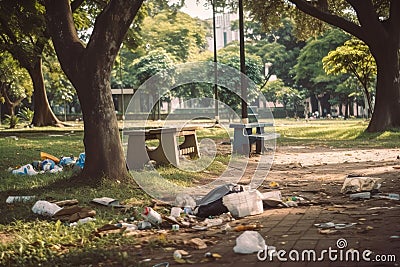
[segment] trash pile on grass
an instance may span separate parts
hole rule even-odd
[[[40,152],[40,156],[41,160],[39,161],[33,161],[32,163],[23,165],[16,168],[9,168],[11,173],[17,175],[29,175],[29,176],[46,173],[57,173],[63,171],[63,169],[71,169],[75,171],[79,171],[83,169],[85,161],[85,153],[81,153],[77,159],[73,156],[66,157],[62,156],[59,158],[52,155],[44,152]]]

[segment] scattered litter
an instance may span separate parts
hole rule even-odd
[[[208,252],[204,254],[205,258],[209,258],[216,259],[222,258],[222,256],[220,255],[221,254]]]
[[[123,223],[120,223],[114,224],[118,227],[125,228],[125,231],[131,231],[138,230],[138,226],[136,224],[121,222]]]
[[[264,249],[266,245],[265,241],[261,235],[256,231],[244,231],[236,240],[236,244],[234,248],[233,249],[235,253],[244,254],[249,254],[257,252]]]
[[[74,165],[76,162],[75,158],[72,156],[68,157],[61,157],[59,164],[60,166],[64,167],[68,167]]]
[[[60,159],[52,155],[45,152],[40,152],[40,156],[41,160],[45,160],[47,159],[51,160],[56,163],[58,164],[60,161]]]
[[[143,210],[142,216],[148,221],[153,224],[157,225],[161,223],[162,223],[162,218],[160,214],[152,209],[151,207],[145,207],[144,212]]]
[[[206,218],[210,216],[215,216],[220,215],[229,211],[227,207],[223,203],[222,198],[227,195],[234,193],[243,192],[243,187],[238,185],[232,184],[226,184],[221,186],[217,187],[212,190],[200,200],[199,200],[195,209],[193,213],[199,217]]]
[[[253,230],[258,229],[262,227],[262,225],[256,224],[250,224],[248,225],[239,225],[234,227],[233,229],[238,232],[243,231]]]
[[[111,224],[106,224],[99,228],[98,228],[94,231],[94,235],[97,236],[102,237],[110,234],[121,233],[125,230],[125,228],[119,227],[115,225]]]
[[[84,153],[81,153],[80,158],[76,162],[73,156],[69,157],[61,157],[61,159],[54,156],[45,152],[40,152],[41,161],[34,161],[30,164],[26,164],[22,166],[16,168],[10,168],[10,170],[13,174],[20,175],[35,175],[45,173],[55,173],[63,171],[63,168],[66,167],[71,168],[69,167],[74,166],[74,169],[82,170],[84,163]]]
[[[170,216],[173,217],[178,218],[176,217],[180,217],[180,213],[182,212],[182,209],[178,207],[172,207],[171,210]]]
[[[269,188],[274,189],[279,188],[279,183],[275,182],[276,181],[271,181],[268,185]]]
[[[8,139],[12,139],[17,141],[18,139],[18,137],[16,136],[7,136],[4,138]]]
[[[50,217],[57,213],[59,211],[64,209],[53,203],[51,203],[47,201],[40,200],[36,202],[32,208],[32,211],[36,214],[48,216],[50,216]]]
[[[70,227],[74,227],[80,225],[93,221],[97,220],[96,219],[91,217],[85,217],[87,218],[80,219],[76,222],[70,223],[69,225]]]
[[[112,198],[106,197],[102,197],[100,198],[96,198],[91,201],[94,202],[94,203],[110,207],[123,208],[128,207],[125,205],[121,205],[118,200]]]
[[[321,234],[328,234],[326,235],[330,234],[333,234],[338,232],[338,230],[330,229],[320,229],[317,231]]]
[[[192,215],[193,214],[193,210],[192,207],[190,207],[186,206],[185,208],[184,206],[183,212],[186,214]]]
[[[187,251],[183,250],[175,250],[173,254],[174,260],[178,263],[192,263],[186,258],[190,257],[189,253]]]
[[[207,248],[207,246],[206,242],[202,239],[198,238],[193,238],[191,239],[187,242],[187,246],[188,245],[196,249],[198,249],[198,250]]]
[[[221,229],[223,232],[227,232],[232,230],[232,227],[228,224],[230,223],[227,223],[221,227]]]
[[[388,238],[392,239],[400,239],[400,236],[397,235],[393,235]]]
[[[140,230],[151,229],[152,227],[151,223],[147,221],[140,221],[138,224],[138,229]]]
[[[80,153],[80,154],[77,161],[76,162],[74,166],[74,169],[82,169],[84,168],[85,160],[85,153]]]
[[[358,193],[350,194],[350,199],[356,200],[357,199],[370,199],[371,197],[371,192],[362,192]]]
[[[222,220],[224,219],[218,218],[210,218],[212,219],[207,218],[204,220],[204,224],[205,223],[207,228],[213,227],[216,226],[222,225],[224,221]]]
[[[13,173],[11,174],[20,175],[28,175],[32,176],[33,175],[37,175],[38,173],[31,164],[27,164],[22,166],[17,169],[10,171]]]
[[[175,202],[175,206],[178,207],[189,207],[193,208],[196,207],[196,201],[190,195],[186,194],[178,194],[176,197]]]
[[[53,202],[55,204],[56,204],[61,207],[68,206],[76,205],[78,204],[78,200],[76,199],[72,199],[70,200],[65,200]]]
[[[263,193],[262,194],[262,198],[263,200],[267,199],[271,199],[280,200],[282,199],[281,191],[277,190],[275,191],[271,191]]]
[[[290,200],[290,201],[283,202],[283,205],[287,207],[297,207],[298,205],[299,204],[295,201]]]
[[[53,218],[62,221],[71,223],[88,217],[93,217],[96,215],[96,211],[86,207],[72,206],[68,207],[65,207],[61,209],[52,215]]]
[[[282,201],[282,196],[280,191],[278,189],[277,191],[273,191],[262,193],[262,200],[263,204],[268,206],[271,207],[275,207],[283,204]]]
[[[329,229],[334,228],[338,230],[341,229],[343,229],[351,227],[357,224],[358,223],[338,223],[328,222],[326,223],[318,223],[313,225],[317,227],[318,228],[325,229]]]
[[[244,191],[242,192],[229,194],[223,197],[223,205],[227,207],[231,214],[235,217],[242,217],[259,214],[263,213],[263,209],[262,194],[257,190],[251,190],[249,191]]]
[[[367,191],[378,190],[381,186],[381,178],[363,177],[347,177],[344,182],[343,186],[341,190],[341,193],[354,193],[358,192]]]
[[[202,231],[206,230],[209,228],[206,226],[196,225],[192,227],[192,229]]]
[[[400,200],[400,195],[395,193],[389,193],[387,194],[377,194],[372,197],[377,198],[386,199],[395,200]]]
[[[179,231],[180,227],[179,224],[173,224],[171,227],[172,231]]]
[[[313,225],[319,228],[331,228],[335,227],[335,223],[331,222],[326,222],[328,223],[321,223],[315,224]]]
[[[22,202],[27,202],[35,199],[35,196],[8,196],[7,200],[6,198],[6,203],[11,204],[11,203]]]
[[[169,263],[167,262],[162,262],[164,263],[159,263],[152,266],[154,267],[169,267]]]

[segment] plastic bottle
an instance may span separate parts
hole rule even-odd
[[[358,193],[350,194],[350,199],[370,199],[371,197],[371,193],[369,192],[362,192]]]
[[[400,195],[395,193],[389,193],[388,196],[389,199],[394,200],[400,200]]]
[[[145,207],[143,214],[142,214],[144,218],[145,218],[150,222],[153,224],[160,224],[162,222],[162,218],[160,214],[155,211],[150,207]]]

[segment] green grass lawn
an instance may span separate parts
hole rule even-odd
[[[100,238],[92,235],[95,229],[107,223],[114,223],[132,217],[139,219],[138,213],[145,206],[151,204],[151,198],[136,186],[116,183],[106,183],[96,188],[68,184],[68,178],[72,175],[72,171],[67,171],[57,174],[43,174],[35,176],[13,176],[8,169],[40,159],[40,151],[59,156],[77,156],[84,151],[83,141],[83,131],[81,127],[69,128],[57,128],[48,127],[42,128],[9,130],[0,129],[0,202],[0,266],[36,266],[40,264],[75,266],[81,264],[92,264],[98,262],[117,261],[122,265],[128,265],[135,261],[117,248],[135,245],[135,239],[116,234]],[[362,120],[315,120],[307,122],[303,120],[275,120],[276,131],[282,135],[277,141],[278,146],[296,145],[307,146],[322,146],[342,148],[399,148],[400,129],[377,134],[363,133],[368,123]],[[5,201],[8,195],[35,195],[37,199],[54,200],[77,199],[80,205],[93,207],[97,210],[96,221],[75,227],[35,215],[30,209],[35,202],[6,204]],[[220,153],[206,170],[198,172],[187,172],[170,167],[162,167],[157,170],[170,181],[179,185],[190,186],[194,181],[206,176],[216,176],[223,171],[229,160],[229,156]],[[94,198],[104,196],[115,198],[132,204],[136,207],[126,211],[104,207],[94,206],[89,202]],[[198,131],[199,140],[206,138],[214,139],[217,143],[230,140],[222,128],[206,128]],[[164,240],[152,242],[151,246],[163,245]],[[168,213],[167,209],[159,212]]]

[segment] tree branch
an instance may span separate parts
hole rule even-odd
[[[374,11],[374,7],[372,1],[370,0],[359,1],[355,0],[346,0],[353,8],[355,10],[362,29],[368,29],[369,32],[374,31],[373,35],[378,36],[382,34],[381,32],[383,31],[387,33],[386,29],[384,28],[377,15]],[[368,35],[371,36],[371,34]]]
[[[116,55],[122,43],[124,37],[143,2],[143,0],[111,0],[99,16],[98,16],[94,25],[94,29],[87,46],[89,53],[98,53]],[[97,60],[102,60],[107,61],[111,59],[96,57]],[[103,40],[100,42],[96,42],[96,40]],[[114,26],[118,24],[118,28]]]
[[[330,13],[324,12],[315,7],[304,0],[288,0],[296,5],[298,9],[307,14],[325,22],[334,26],[338,27],[362,40],[365,40],[367,36],[363,31],[361,27],[353,23],[338,16],[334,15]]]
[[[74,0],[76,1],[72,1],[71,4],[71,11],[74,12],[80,7],[85,0]]]
[[[55,49],[60,60],[60,62],[69,62],[72,64],[62,64],[62,68],[68,75],[72,70],[67,68],[69,66],[73,66],[75,62],[79,61],[85,48],[84,44],[81,41],[78,36],[73,19],[69,0],[45,0],[46,13],[47,19],[47,24],[52,37]]]
[[[4,98],[7,105],[10,106],[12,105],[12,101],[10,99],[6,90],[6,87],[8,87],[11,85],[6,85],[6,83],[4,82],[2,82],[1,87],[2,94]]]

